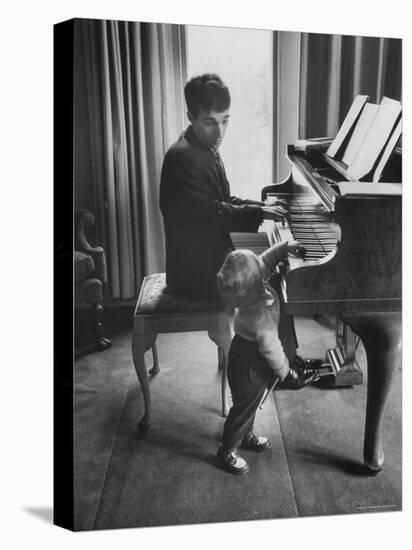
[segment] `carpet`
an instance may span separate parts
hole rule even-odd
[[[376,477],[365,476],[363,469],[363,440],[366,405],[367,375],[365,351],[361,343],[357,351],[357,358],[364,375],[364,383],[350,388],[324,389],[313,386],[299,392],[275,392],[276,407],[293,484],[299,516],[313,516],[348,513],[358,513],[402,510],[401,496],[402,490],[401,369],[397,370],[387,405],[383,424],[385,463],[382,472]],[[297,324],[301,349],[315,356],[324,345],[333,345],[334,333],[310,319],[300,318]]]
[[[158,341],[161,372],[151,380],[153,411],[153,426],[145,435],[139,432],[137,425],[143,411],[143,401],[131,357],[131,331],[114,336],[112,349],[82,358],[75,365],[75,529],[82,530],[238,521],[388,510],[399,510],[401,506],[401,455],[400,372],[390,396],[385,419],[386,468],[375,478],[361,476],[364,406],[366,385],[342,390],[326,390],[312,386],[298,392],[278,392],[265,403],[257,418],[257,429],[272,439],[272,448],[264,453],[242,452],[250,466],[249,474],[239,477],[228,474],[219,467],[215,457],[224,421],[220,414],[220,377],[218,372],[216,347],[204,333],[160,335]],[[315,356],[333,343],[333,332],[309,319],[298,319],[297,328],[302,353]],[[145,357],[150,367],[150,353]]]

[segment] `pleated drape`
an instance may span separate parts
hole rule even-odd
[[[164,243],[163,224],[158,204],[161,165],[165,151],[181,132],[184,125],[184,114],[182,92],[186,76],[184,33],[179,25],[170,25],[113,21],[80,20],[83,36],[91,142],[91,150],[95,211],[99,235],[107,254],[110,296],[114,298],[128,298],[137,296],[143,275],[164,270]]]
[[[359,94],[370,95],[370,102],[379,103],[384,95],[401,101],[402,73],[402,43],[400,39],[385,38],[302,33],[301,39],[299,120],[299,138],[307,138],[325,136],[334,137],[355,96]]]

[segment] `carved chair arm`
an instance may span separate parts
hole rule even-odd
[[[93,259],[95,265],[95,269],[96,277],[104,283],[108,282],[107,281],[107,270],[105,254],[103,247],[93,247],[95,248],[90,248],[87,252]]]
[[[75,226],[76,234],[75,245],[76,249],[92,256],[95,265],[96,275],[103,283],[107,282],[107,269],[104,249],[100,246],[93,247],[89,242],[86,236],[86,229],[94,226],[95,222],[95,217],[93,213],[84,209],[77,209],[75,212],[76,219],[75,220]]]

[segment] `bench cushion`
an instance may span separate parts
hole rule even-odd
[[[223,311],[224,307],[222,303],[206,301],[190,301],[173,295],[167,288],[165,273],[158,273],[149,275],[145,277],[141,287],[140,294],[135,313],[135,315],[157,314],[168,313],[190,313],[216,311]]]

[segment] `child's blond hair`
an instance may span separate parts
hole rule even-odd
[[[217,274],[217,284],[219,292],[223,300],[229,305],[235,307],[242,307],[250,305],[258,301],[260,297],[264,295],[264,286],[258,258],[252,251],[239,249],[231,252],[226,258],[221,268]]]

